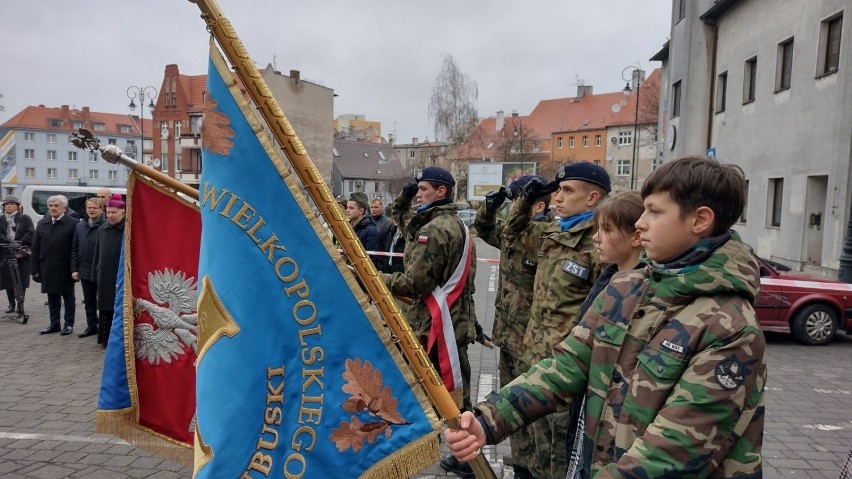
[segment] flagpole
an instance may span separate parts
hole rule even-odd
[[[350,258],[358,276],[393,333],[436,409],[451,427],[458,428],[460,412],[425,352],[416,338],[350,225],[338,206],[335,199],[253,62],[229,21],[214,0],[189,0],[198,5],[209,30],[217,42],[274,135],[278,143],[325,219],[346,254]],[[480,455],[471,463],[479,478],[497,478],[484,456]]]

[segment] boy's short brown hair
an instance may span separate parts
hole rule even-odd
[[[715,236],[724,233],[740,218],[745,204],[746,184],[742,170],[734,164],[724,164],[716,160],[703,156],[688,156],[673,160],[660,166],[647,178],[642,187],[641,194],[643,199],[652,194],[667,192],[680,208],[682,218],[703,205],[714,211],[715,219],[711,235]]]

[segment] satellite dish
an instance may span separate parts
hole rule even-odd
[[[607,153],[605,158],[607,162],[611,162],[612,161],[614,157],[612,153]]]
[[[611,108],[613,113],[617,113],[620,112],[621,108],[621,105],[617,103],[614,103]]]
[[[160,167],[161,163],[160,159],[154,159],[153,162],[153,166],[156,167]]]
[[[627,101],[626,99],[622,99],[619,101],[619,105],[620,103],[621,107],[623,107],[627,105]]]

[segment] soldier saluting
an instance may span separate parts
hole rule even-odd
[[[472,239],[466,227],[457,214],[457,207],[452,200],[455,181],[449,171],[438,167],[427,167],[418,173],[414,181],[406,184],[392,206],[392,214],[401,228],[406,241],[403,262],[403,272],[381,274],[390,292],[395,295],[411,298],[412,302],[406,313],[406,319],[443,378],[445,384],[459,406],[470,409],[470,367],[466,349],[475,339],[474,281],[475,271],[475,252]],[[413,199],[417,208],[412,213],[411,205]]]

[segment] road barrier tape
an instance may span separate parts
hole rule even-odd
[[[367,254],[371,256],[396,257],[404,257],[404,253],[398,253],[378,251],[366,251]],[[500,262],[498,258],[481,258],[477,257],[476,260],[479,262],[492,263],[496,264]],[[342,253],[343,251],[342,249],[338,249],[338,252]]]

